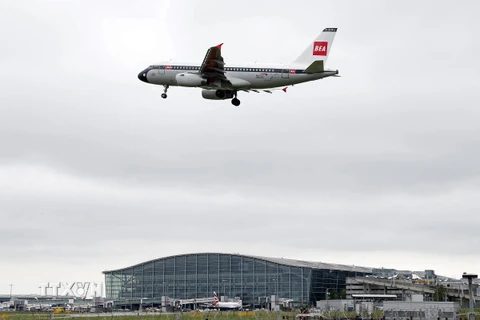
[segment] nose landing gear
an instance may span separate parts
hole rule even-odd
[[[164,85],[164,91],[161,95],[162,98],[165,99],[167,98],[167,93],[169,86],[170,85]]]

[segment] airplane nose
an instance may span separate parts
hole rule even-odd
[[[147,82],[148,84],[147,76],[146,78],[147,74],[147,71],[145,70],[143,71],[138,74],[138,79],[144,82]]]

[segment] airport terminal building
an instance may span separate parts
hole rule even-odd
[[[309,306],[320,300],[325,299],[327,291],[331,292],[335,291],[339,293],[346,288],[346,277],[370,275],[373,269],[362,267],[278,258],[252,256],[236,254],[210,253],[196,253],[171,256],[145,262],[132,266],[116,270],[104,271],[106,295],[107,299],[116,300],[123,300],[135,298],[160,299],[163,295],[175,299],[190,299],[211,297],[214,291],[220,296],[239,297],[245,305],[261,307],[263,302],[273,295],[280,298],[292,299],[295,304],[301,306]]]

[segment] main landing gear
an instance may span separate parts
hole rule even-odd
[[[161,95],[162,98],[165,99],[167,98],[167,93],[169,86],[170,85],[164,85],[164,91]]]
[[[240,105],[240,101],[237,97],[237,91],[234,92],[234,97],[231,101],[234,106],[238,107]]]

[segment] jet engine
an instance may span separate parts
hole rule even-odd
[[[187,73],[180,73],[182,74],[177,74],[175,78],[178,85],[180,86],[191,87],[195,87],[207,85],[209,84],[208,79],[206,79],[197,74]]]
[[[209,90],[206,89],[202,90],[202,96],[204,99],[217,100],[221,100],[230,99],[234,97],[234,92],[230,90],[219,90],[221,89],[215,90]]]

